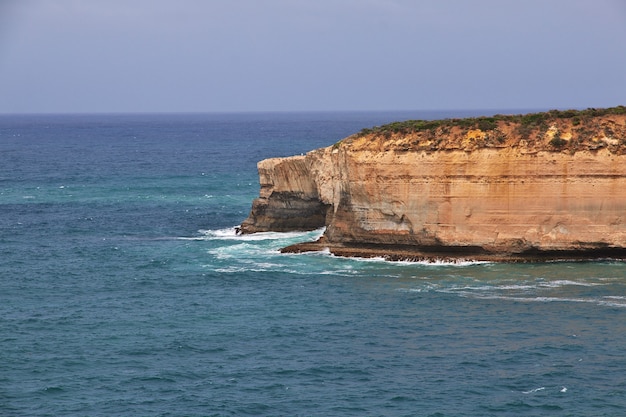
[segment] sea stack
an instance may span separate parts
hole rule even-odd
[[[253,203],[251,213],[241,226],[241,232],[309,230],[325,227],[324,236],[317,242],[298,244],[283,250],[292,252],[326,249],[337,255],[370,257],[377,256],[392,260],[452,259],[457,258],[494,261],[534,261],[568,259],[584,260],[605,258],[626,259],[626,106],[605,109],[553,111],[540,113],[459,119],[404,121],[363,130],[329,147],[312,151],[302,156],[269,159],[259,162],[260,195]]]

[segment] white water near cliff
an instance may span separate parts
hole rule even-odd
[[[217,246],[207,251],[217,262],[227,260],[230,266],[221,272],[239,272],[248,268],[255,271],[279,271],[300,274],[319,273],[367,277],[371,276],[404,277],[415,282],[399,291],[438,292],[453,294],[462,297],[505,299],[524,302],[554,302],[589,303],[614,307],[626,307],[626,297],[616,296],[606,292],[623,281],[621,274],[623,262],[602,262],[603,268],[614,272],[601,277],[587,277],[586,270],[596,268],[597,263],[567,262],[547,264],[513,265],[462,260],[450,261],[437,260],[416,262],[402,261],[388,261],[381,258],[345,258],[335,256],[326,251],[297,254],[280,254],[280,248],[299,242],[316,240],[324,231],[282,233],[270,232],[238,236],[233,228],[217,230],[201,230],[201,236],[189,239],[212,241]],[[546,270],[550,265],[563,271],[556,276],[544,276],[536,271]],[[511,278],[506,271],[526,269],[529,273]],[[477,271],[486,276],[482,278],[473,277]]]

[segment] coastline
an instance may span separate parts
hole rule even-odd
[[[626,248],[613,247],[609,248],[598,248],[583,250],[528,250],[517,253],[499,253],[489,252],[478,246],[470,247],[416,247],[405,245],[395,245],[330,243],[323,236],[316,241],[296,243],[280,249],[280,253],[292,253],[290,254],[327,251],[335,256],[353,258],[381,258],[387,261],[422,262],[448,262],[453,263],[462,261],[500,263],[572,262],[626,261]]]
[[[260,191],[240,229],[243,234],[267,231],[311,230],[326,227],[323,240],[290,246],[282,252],[297,252],[327,250],[336,255],[348,257],[380,257],[390,260],[469,260],[499,262],[585,261],[607,259],[626,260],[626,224],[624,220],[626,179],[626,106],[580,111],[559,111],[522,115],[498,115],[480,118],[398,122],[363,130],[330,146],[296,156],[264,159],[258,163]]]

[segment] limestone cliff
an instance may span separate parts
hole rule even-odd
[[[440,257],[457,257],[492,260],[525,260],[567,258],[626,258],[626,107],[612,109],[540,113],[522,116],[498,116],[474,119],[401,122],[362,131],[330,147],[316,150],[302,156],[264,160],[258,164],[261,186],[260,197],[254,201],[250,215],[241,225],[242,232],[304,230],[326,227],[323,238],[314,244],[297,245],[288,249],[293,251],[326,248],[339,255],[382,256],[392,259],[418,259]]]

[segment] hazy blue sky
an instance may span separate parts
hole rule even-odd
[[[605,107],[626,103],[626,1],[622,0],[0,0],[0,112],[171,112],[450,109],[520,109]]]

